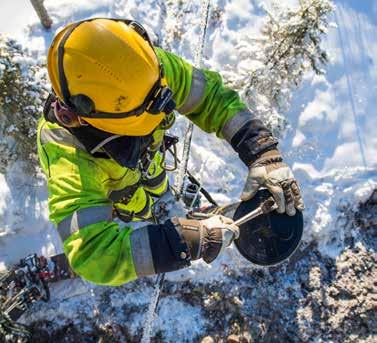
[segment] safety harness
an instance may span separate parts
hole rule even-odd
[[[153,133],[157,130],[167,130],[174,124],[175,118],[174,113],[167,114],[161,124],[150,135],[144,136],[122,136],[102,131],[90,125],[82,126],[78,128],[74,128],[66,127],[58,122],[54,113],[53,105],[57,98],[52,92],[46,100],[43,112],[46,121],[58,124],[61,128],[66,130],[77,139],[89,154],[96,158],[112,159],[121,166],[126,168],[139,170],[141,175],[141,181],[122,190],[111,193],[109,197],[113,203],[122,202],[126,205],[140,186],[153,187],[162,182],[166,176],[166,171],[173,171],[178,167],[178,162],[176,145],[179,139],[175,136],[164,134],[160,141],[153,138]],[[151,178],[148,172],[153,162],[155,164],[154,158],[157,152],[162,153],[162,159],[160,165],[164,171],[156,177]],[[137,214],[124,210],[120,211],[116,210],[114,214],[124,221],[128,222],[135,218],[143,219],[142,213]],[[168,151],[173,156],[173,166],[166,165],[166,155]]]

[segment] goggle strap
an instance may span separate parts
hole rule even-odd
[[[146,30],[139,22],[135,21],[132,20],[132,21],[125,19],[123,20],[117,20],[125,23],[129,26],[135,31],[150,44],[153,50],[154,50],[154,48],[151,40]]]
[[[155,97],[158,96],[165,87],[161,87],[161,79],[159,78],[153,86],[146,97],[143,103],[136,109],[128,112],[112,113],[105,112],[87,113],[80,113],[79,116],[84,117],[96,119],[102,118],[113,119],[126,118],[132,116],[137,116],[142,115],[146,110],[148,113],[148,108],[153,108],[154,103],[159,99]]]

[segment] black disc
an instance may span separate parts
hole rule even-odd
[[[258,265],[265,266],[271,266],[279,263],[291,256],[300,243],[303,232],[303,213],[297,210],[295,216],[289,216],[286,214],[280,214],[275,211],[260,216],[245,223],[240,226],[240,236],[235,242],[236,246],[241,254],[248,260]],[[233,219],[236,220],[257,208],[261,203],[272,195],[266,190],[259,190],[257,194],[250,200],[241,203],[236,210]]]

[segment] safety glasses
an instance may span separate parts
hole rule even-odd
[[[70,109],[59,101],[60,100],[55,100],[52,104],[53,109],[55,117],[59,123],[67,127],[72,128],[77,128],[79,127],[89,125],[83,121],[77,114],[76,112]]]

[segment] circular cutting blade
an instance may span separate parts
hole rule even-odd
[[[241,225],[240,226],[240,236],[235,242],[236,246],[241,254],[249,261],[258,265],[265,266],[271,266],[279,263],[291,256],[298,246],[301,240],[303,232],[303,213],[297,210],[295,216],[289,216],[286,214],[280,214],[275,211],[270,213],[261,215]],[[264,201],[272,195],[265,189],[259,191],[252,199],[241,203],[236,210],[233,219],[236,220],[257,208]]]

